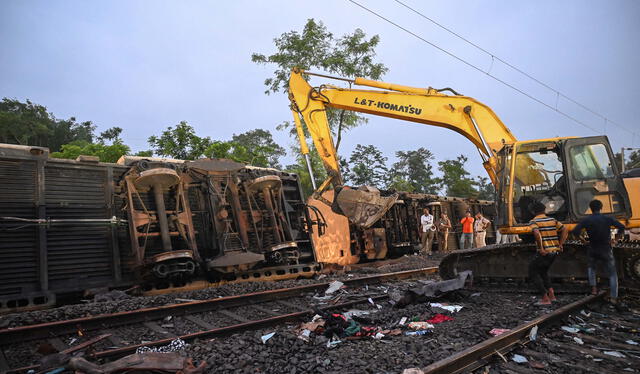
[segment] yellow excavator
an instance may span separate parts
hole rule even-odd
[[[356,189],[344,186],[337,155],[326,113],[328,107],[365,113],[446,128],[457,132],[469,140],[478,150],[483,160],[483,165],[496,189],[497,226],[502,234],[516,234],[525,240],[521,243],[497,244],[478,249],[458,250],[444,257],[439,268],[442,278],[456,277],[457,269],[472,270],[477,278],[522,278],[527,272],[528,258],[535,252],[528,223],[533,216],[529,208],[536,200],[545,204],[547,214],[561,221],[571,229],[582,218],[590,213],[589,202],[596,198],[603,203],[602,213],[615,217],[629,229],[640,227],[640,178],[621,178],[607,136],[550,138],[537,140],[519,141],[488,106],[448,88],[441,89],[413,87],[370,80],[362,78],[345,79],[293,69],[289,82],[289,98],[302,152],[312,174],[302,120],[307,128],[329,177],[314,192],[313,197],[331,205],[334,212],[344,215],[357,227],[368,228],[395,203],[396,195],[381,196],[377,189],[365,186]],[[568,242],[562,255],[555,262],[550,275],[560,278],[584,278],[586,274],[586,247],[583,241],[573,240]],[[640,284],[640,243],[628,241],[617,243],[614,250],[621,279]],[[349,82],[349,88],[325,84],[313,86],[307,81],[314,76]],[[334,201],[323,200],[322,193],[332,186],[334,190]],[[369,87],[375,89],[352,89],[352,85]]]

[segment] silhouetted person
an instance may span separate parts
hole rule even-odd
[[[609,278],[611,302],[616,304],[618,295],[618,280],[615,262],[612,249],[611,227],[618,228],[618,237],[621,238],[624,234],[625,226],[613,218],[601,214],[602,202],[598,200],[592,200],[589,204],[592,214],[580,221],[572,231],[574,235],[579,236],[582,229],[586,229],[589,238],[588,259],[588,267],[587,271],[592,294],[597,294],[596,279],[596,266],[598,262],[603,262],[606,266]]]
[[[551,286],[548,271],[554,261],[557,254],[561,252],[562,246],[568,235],[568,231],[564,227],[562,223],[551,217],[545,216],[545,205],[540,202],[535,202],[531,209],[535,216],[529,223],[535,237],[537,250],[536,254],[529,265],[529,277],[540,292],[541,298],[538,305],[547,305],[556,300],[553,288]]]

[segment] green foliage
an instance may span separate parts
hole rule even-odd
[[[118,142],[122,142],[122,139],[120,138],[121,132],[122,134],[123,129],[119,127],[112,127],[100,133],[99,140],[104,141]]]
[[[469,172],[465,169],[464,165],[468,160],[467,156],[461,155],[454,160],[447,160],[438,162],[439,169],[443,174],[440,183],[441,188],[444,189],[447,196],[467,198],[470,197],[474,197],[478,195],[478,191],[473,187],[478,184],[470,176]]]
[[[496,191],[494,186],[489,179],[490,178],[478,176],[475,183],[476,183],[478,192],[476,198],[482,200],[488,200],[492,201],[495,200],[495,195]]]
[[[371,144],[365,146],[358,144],[352,153],[349,159],[349,171],[345,175],[345,180],[355,186],[367,185],[382,188],[387,180],[388,170],[386,166],[387,158],[383,156],[381,151]]]
[[[396,152],[396,156],[399,160],[393,164],[389,187],[398,190],[434,194],[438,193],[438,181],[434,176],[431,162],[434,158],[432,152],[422,146],[421,148],[411,151],[400,151]]]
[[[202,157],[206,150],[212,143],[209,137],[202,138],[197,136],[194,129],[186,121],[182,121],[174,128],[170,126],[158,137],[154,135],[148,138],[149,145],[153,148],[153,152],[159,156],[187,160],[192,160]]]
[[[138,151],[138,152],[134,154],[134,156],[143,157],[152,157],[153,155],[153,151],[151,150],[145,150],[141,151]]]
[[[406,192],[415,192],[415,186],[408,181],[400,176],[396,174],[392,174],[388,183],[387,188],[391,190],[401,191]]]
[[[272,135],[268,130],[258,129],[254,129],[238,135],[234,134],[231,141],[234,143],[234,148],[244,148],[243,152],[247,154],[248,159],[247,163],[256,166],[277,168],[281,168],[279,158],[286,155],[285,149],[276,143],[273,139]]]
[[[255,53],[250,56],[253,62],[263,65],[276,65],[272,76],[264,81],[266,94],[281,92],[288,93],[288,81],[291,70],[296,67],[306,70],[319,70],[347,77],[361,77],[378,80],[389,70],[381,63],[375,62],[375,49],[380,41],[379,36],[375,35],[369,39],[361,29],[356,29],[353,33],[338,37],[329,32],[322,22],[309,19],[301,32],[291,31],[282,34],[273,40],[277,51],[270,55]],[[327,115],[329,123],[334,134],[338,134],[335,148],[339,148],[341,129],[347,130],[367,122],[367,119],[353,112],[328,108]],[[278,127],[290,130],[291,135],[295,135],[295,127],[289,122],[285,122]]]
[[[82,140],[77,140],[68,144],[62,145],[60,152],[55,152],[51,153],[51,157],[55,158],[70,159],[76,159],[79,155],[97,156],[101,162],[105,162],[114,163],[122,156],[130,153],[130,148],[122,143],[118,142],[108,145],[102,142],[96,143],[92,143]]]
[[[627,161],[625,166],[626,168],[627,169],[640,168],[640,151],[636,150],[629,154],[629,161]]]
[[[13,99],[4,98],[0,104],[0,142],[13,144],[43,146],[48,148],[53,152],[61,150],[62,145],[79,140],[89,142],[93,140],[94,125],[89,121],[78,123],[74,117],[64,120],[57,120],[44,106],[35,104],[28,100],[24,103]]]

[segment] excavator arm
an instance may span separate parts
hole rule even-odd
[[[485,168],[494,185],[498,187],[499,181],[497,177],[498,163],[497,152],[506,144],[514,143],[516,139],[509,130],[489,107],[472,98],[463,96],[450,89],[417,88],[357,78],[353,80],[338,78],[356,85],[377,88],[379,90],[362,90],[324,85],[314,88],[307,81],[303,75],[318,75],[294,69],[289,80],[289,95],[303,153],[308,152],[300,118],[302,116],[329,176],[314,193],[316,198],[331,184],[338,189],[342,188],[343,181],[339,168],[338,158],[326,114],[327,107],[354,111],[446,128],[458,132],[474,144],[479,151]],[[353,211],[363,211],[352,206],[360,201],[372,201],[368,211],[373,212],[372,206],[376,204],[370,196],[364,198],[366,191],[359,193],[350,190],[351,200],[348,204],[340,204]],[[386,211],[391,204],[379,202],[380,210]],[[355,222],[356,220],[341,207],[345,215]],[[443,94],[445,90],[451,91],[453,95]],[[376,212],[375,216],[380,216],[385,213]]]

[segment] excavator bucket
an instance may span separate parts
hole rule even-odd
[[[362,186],[358,190],[345,187],[340,190],[334,200],[334,212],[336,204],[339,209],[336,212],[347,217],[351,223],[362,229],[368,228],[378,220],[391,208],[398,198],[397,193],[387,197],[381,196],[379,191],[375,188],[367,186]]]

